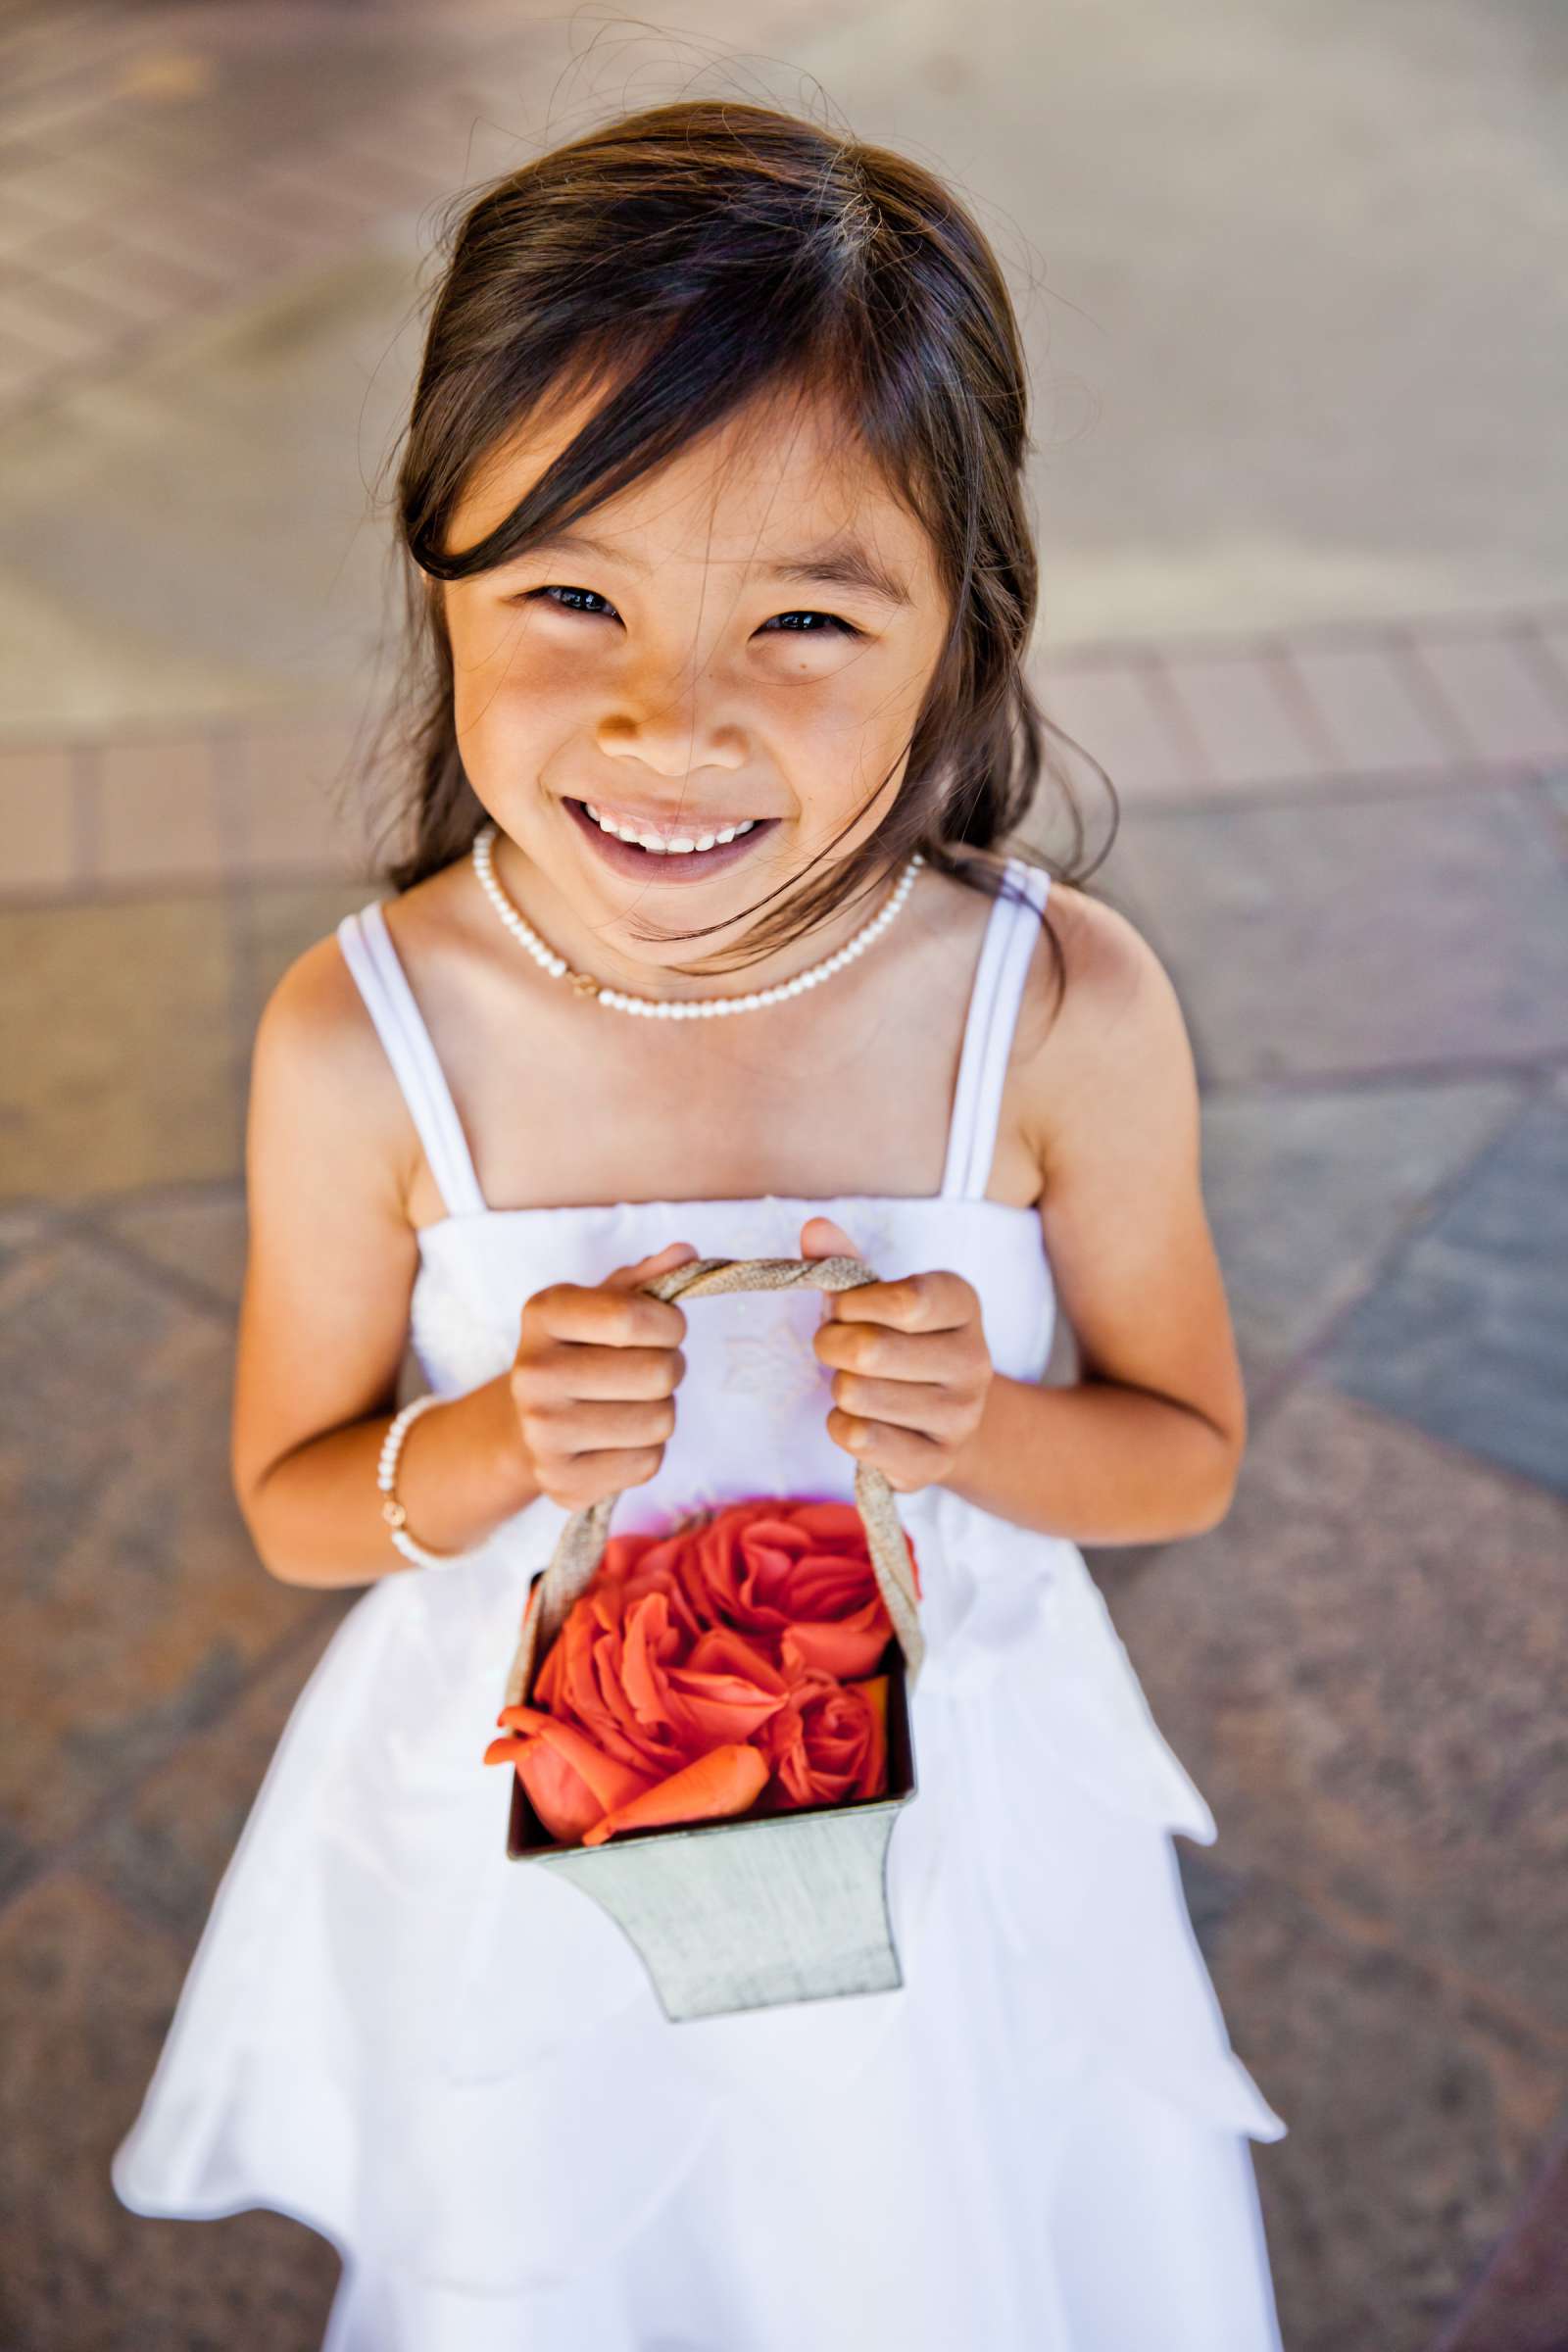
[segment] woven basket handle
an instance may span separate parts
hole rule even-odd
[[[562,1529],[550,1566],[530,1593],[506,1688],[505,1705],[521,1704],[530,1689],[535,1658],[546,1650],[601,1564],[617,1494],[612,1494],[574,1513]],[[807,1289],[840,1293],[879,1279],[861,1258],[840,1253],[819,1258],[699,1258],[667,1270],[639,1287],[665,1301],[733,1292]],[[887,1477],[870,1463],[855,1463],[855,1499],[865,1533],[878,1587],[905,1657],[907,1686],[914,1687],[924,1655],[911,1557]]]

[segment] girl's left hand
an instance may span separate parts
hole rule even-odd
[[[979,1424],[994,1376],[977,1292],[963,1277],[950,1271],[930,1271],[825,1295],[823,1318],[812,1343],[817,1357],[835,1369],[827,1433],[843,1449],[882,1470],[896,1492],[911,1492],[949,1477]],[[841,1226],[817,1215],[802,1226],[802,1256],[860,1255]]]

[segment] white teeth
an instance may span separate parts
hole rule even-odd
[[[727,843],[752,829],[757,820],[751,819],[695,837],[675,836],[667,842],[656,835],[639,832],[634,828],[601,812],[593,804],[584,802],[582,806],[599,828],[614,838],[638,846],[655,855],[685,855],[710,850],[717,844]]]

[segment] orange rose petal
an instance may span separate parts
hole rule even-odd
[[[676,1735],[686,1746],[698,1745],[704,1750],[715,1745],[748,1740],[786,1701],[789,1686],[765,1654],[733,1629],[719,1628],[707,1632],[693,1649],[687,1665],[669,1668],[665,1681],[675,1717]]]
[[[832,1500],[798,1503],[791,1514],[794,1524],[814,1537],[831,1540],[836,1539],[864,1546],[865,1538],[858,1507],[852,1502]]]
[[[508,1721],[533,1734],[521,1743],[528,1749],[546,1748],[569,1766],[596,1799],[601,1812],[622,1802],[649,1787],[651,1778],[606,1753],[574,1727],[535,1708],[515,1705],[503,1711]],[[491,1748],[500,1748],[507,1743],[497,1740]]]
[[[497,1718],[498,1724],[514,1729],[531,1731],[540,1729],[547,1723],[558,1719],[547,1710],[529,1702],[505,1706]]]
[[[526,1741],[523,1755],[516,1760],[516,1774],[539,1820],[551,1839],[564,1844],[576,1844],[587,1828],[602,1817],[602,1808],[580,1775],[556,1751],[540,1740]]]
[[[622,1803],[656,1786],[647,1776],[633,1774],[609,1759],[601,1759],[592,1780],[570,1760],[567,1749],[546,1735],[529,1742],[525,1755],[517,1761],[516,1771],[541,1821],[558,1841],[574,1843],[606,1814],[606,1804],[593,1784],[604,1787],[604,1765],[614,1774],[615,1803]]]
[[[676,1728],[676,1737],[684,1746],[736,1743],[748,1740],[787,1702],[783,1693],[758,1692],[754,1686],[737,1684],[727,1678],[696,1678],[711,1680],[717,1686],[710,1691],[701,1688],[680,1690],[680,1721]]]
[[[797,1671],[806,1666],[816,1667],[842,1681],[855,1681],[872,1671],[881,1657],[893,1631],[879,1595],[875,1602],[853,1617],[834,1622],[791,1623],[782,1637],[781,1653],[787,1665]]]
[[[686,1669],[709,1673],[724,1673],[753,1680],[760,1688],[783,1690],[783,1681],[766,1651],[736,1628],[716,1627],[706,1632],[694,1645],[685,1665]]]
[[[725,1817],[745,1810],[758,1797],[770,1775],[766,1760],[749,1743],[719,1745],[632,1800],[607,1812],[583,1837],[585,1846],[606,1842],[612,1834],[676,1822]]]
[[[529,1742],[520,1737],[514,1735],[491,1740],[484,1753],[483,1761],[487,1765],[516,1761],[527,1749]]]
[[[662,1687],[671,1629],[667,1595],[655,1592],[632,1603],[626,1619],[621,1667],[622,1687],[640,1724],[666,1728],[670,1721]]]

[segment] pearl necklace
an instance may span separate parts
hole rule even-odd
[[[599,1005],[637,1015],[679,1019],[729,1014],[757,1009],[802,995],[858,957],[892,921],[907,897],[924,857],[913,852],[888,899],[874,917],[833,954],[784,982],[744,995],[681,999],[648,999],[605,986],[591,974],[574,971],[525,921],[492,871],[492,853],[499,829],[492,820],[479,829],[471,850],[473,867],[486,896],[502,922],[542,968],[556,977],[565,976],[579,996],[592,997]]]

